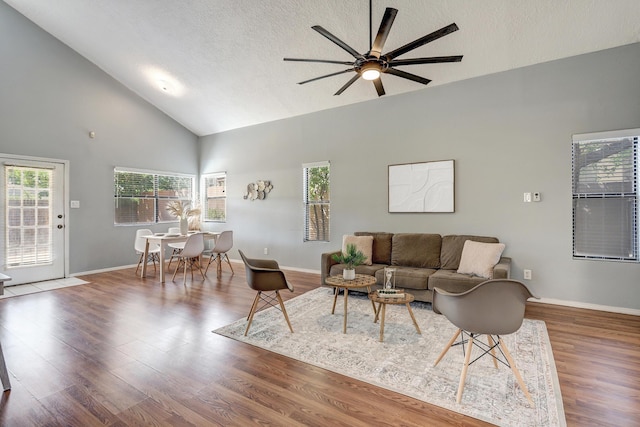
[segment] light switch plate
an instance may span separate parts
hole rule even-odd
[[[70,200],[70,208],[76,209],[80,208],[80,201],[76,200],[72,200],[71,202]]]

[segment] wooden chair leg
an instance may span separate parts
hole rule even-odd
[[[254,315],[261,295],[261,291],[259,291],[256,296],[255,298],[249,314],[248,320],[248,324],[244,335],[247,336],[247,334],[251,325],[253,318]]]
[[[174,281],[178,270],[180,269],[180,264],[181,260],[179,260],[175,270],[174,271],[172,278],[172,281]]]
[[[186,282],[187,266],[188,260],[185,258],[183,261],[184,266],[183,275],[183,284],[186,284]]]
[[[139,259],[136,270],[135,274],[137,275],[138,273],[139,268],[143,260],[144,254],[145,253],[141,253]]]
[[[230,264],[230,260],[227,254],[228,253],[224,253],[224,256],[230,268],[232,274],[233,276],[234,272],[231,262]]]
[[[491,350],[490,352],[493,357],[492,356],[494,366],[497,370],[498,367],[495,350],[495,344],[492,336],[489,334],[488,336],[487,334],[488,343]]]
[[[457,329],[457,330],[444,348],[439,356],[435,362],[433,366],[436,366],[442,359],[451,347],[460,334],[461,333],[461,329]]]
[[[293,334],[293,330],[286,311],[282,298],[278,290],[275,291],[275,292],[281,308],[283,314],[290,330]]]
[[[531,396],[528,391],[524,382],[520,374],[510,353],[505,345],[499,340],[499,345],[505,356],[510,366],[513,373],[517,380],[520,387],[524,393],[531,405],[531,408],[535,406]]]
[[[206,267],[205,270],[205,275],[208,271],[208,269],[211,263],[215,261],[215,260],[218,255],[219,254],[216,254],[212,253],[210,257]]]
[[[469,335],[469,336],[463,369],[461,375],[457,395],[457,400],[456,398],[457,403],[460,403],[462,397],[466,376],[470,360],[472,350],[473,346],[473,335]]]

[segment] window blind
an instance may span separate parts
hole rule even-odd
[[[303,195],[304,207],[304,241],[329,241],[330,234],[330,165],[328,161],[303,164],[303,187],[304,191]]]
[[[632,132],[615,132],[578,136],[574,136],[572,155],[573,160],[572,164],[573,180],[572,184],[573,200],[573,257],[578,258],[629,261],[638,261],[638,141],[639,129]]]
[[[135,224],[146,224],[177,221],[175,217],[165,209],[171,201],[178,200],[185,202],[193,200],[194,192],[194,183],[195,177],[191,175],[151,172],[133,169],[117,168],[114,171],[114,182],[115,212],[114,223],[118,225]]]

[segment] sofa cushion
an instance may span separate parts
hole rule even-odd
[[[414,233],[401,233],[394,234],[392,240],[391,265],[424,268],[440,268],[441,236],[438,234]]]
[[[465,241],[469,240],[486,243],[499,243],[498,239],[494,237],[477,236],[467,235],[448,235],[442,237],[442,246],[440,258],[441,266],[442,269],[457,270],[459,266],[463,248]]]
[[[485,281],[487,279],[477,276],[469,275],[457,273],[455,270],[441,270],[443,269],[437,271],[429,277],[429,289],[431,290],[436,287],[451,293],[460,293],[468,291],[477,285]]]
[[[355,232],[355,236],[373,236],[372,262],[376,264],[391,264],[391,250],[393,233],[383,232]]]
[[[400,267],[396,267],[395,278],[395,282],[396,288],[405,289],[421,289],[425,290],[428,289],[428,284],[430,276],[438,270],[426,268]],[[376,281],[378,285],[384,285],[384,268],[383,268],[375,272]]]
[[[468,239],[464,244],[459,267],[457,272],[463,274],[470,274],[489,279],[493,278],[493,268],[499,262],[502,252],[504,251],[505,245],[501,243],[488,243],[476,242]]]
[[[343,235],[342,253],[346,253],[347,249],[347,245],[352,244],[356,246],[356,249],[360,251],[365,255],[366,259],[363,264],[368,265],[372,265],[372,258],[373,236],[367,236]]]

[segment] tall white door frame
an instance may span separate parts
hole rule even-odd
[[[3,153],[0,153],[0,157],[9,160],[15,160],[17,163],[22,162],[26,163],[35,162],[50,163],[62,165],[64,170],[63,175],[63,188],[62,192],[63,198],[62,207],[63,215],[62,219],[55,218],[55,224],[59,224],[62,220],[63,229],[63,256],[64,258],[63,263],[64,267],[63,276],[68,278],[69,274],[69,212],[69,180],[70,175],[69,168],[70,162],[66,160],[28,156]],[[11,282],[6,282],[5,285],[11,285]],[[4,229],[0,231],[4,233]],[[3,187],[6,184],[2,183]],[[9,271],[8,275],[11,275]]]

